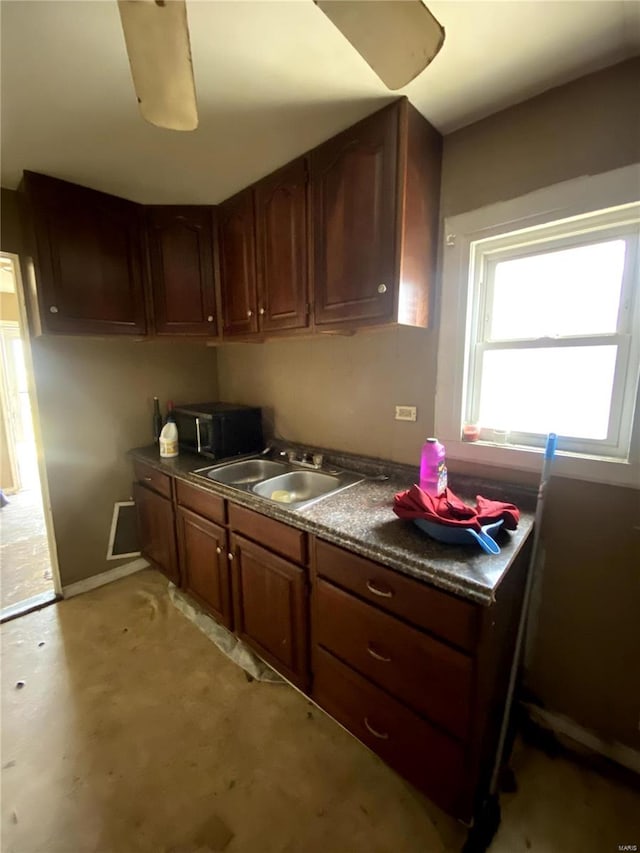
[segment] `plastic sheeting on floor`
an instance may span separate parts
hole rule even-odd
[[[195,625],[230,659],[256,680],[273,683],[287,683],[278,674],[251,651],[246,645],[227,629],[218,623],[206,613],[194,602],[180,591],[173,583],[169,583],[169,596],[171,601],[178,610]]]

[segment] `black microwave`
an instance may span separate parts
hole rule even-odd
[[[174,409],[179,445],[183,449],[203,455],[217,460],[244,454],[259,452],[263,449],[262,412],[260,408],[217,402],[219,403],[198,403],[181,405]]]

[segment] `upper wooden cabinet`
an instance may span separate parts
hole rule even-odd
[[[255,186],[255,199],[257,251],[258,311],[259,328],[263,333],[306,328],[309,324],[308,245],[307,191],[308,185],[307,158],[300,158],[262,180]]]
[[[417,111],[402,99],[367,118],[315,149],[311,154],[313,215],[315,325],[321,329],[396,323],[418,326],[428,326],[430,293],[435,274],[441,153],[441,137]]]
[[[308,180],[306,158],[300,158],[263,179],[255,185],[223,203],[219,209],[219,248],[222,303],[224,320],[223,332],[226,337],[287,332],[309,326],[308,226],[307,205]]]
[[[224,202],[218,209],[219,266],[220,270],[223,325],[223,332],[226,337],[241,336],[257,332],[258,328],[255,237],[254,196],[253,189],[249,188]]]
[[[441,151],[441,136],[403,97],[214,208],[207,206],[144,206],[28,171],[24,183],[32,215],[39,286],[39,309],[45,331],[84,334],[145,334],[147,330],[144,291],[143,241],[145,218],[148,255],[148,325],[150,334],[247,339],[312,331],[342,331],[391,323],[427,327],[436,263]],[[215,237],[221,304],[216,308]]]
[[[33,228],[34,247],[38,284],[38,295],[41,323],[45,331],[70,334],[146,334],[141,244],[142,207],[126,200],[32,172],[24,172],[24,186]]]
[[[393,307],[393,281],[395,258],[396,169],[398,134],[397,122],[389,110],[377,114],[325,143],[312,153],[314,229],[315,320],[317,324],[364,320],[369,321],[390,319]]]
[[[147,209],[147,232],[151,286],[150,290],[154,332],[159,335],[193,335],[214,336],[218,334],[213,258],[213,209],[206,206],[154,206]]]

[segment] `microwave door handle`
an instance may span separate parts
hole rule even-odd
[[[200,453],[201,451],[201,443],[200,424],[200,420],[197,416],[195,419],[196,430],[197,448],[197,452]]]

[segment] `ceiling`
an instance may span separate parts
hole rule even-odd
[[[43,172],[147,203],[215,203],[395,98],[311,0],[233,0],[226,2],[187,0],[200,124],[196,132],[184,133],[159,129],[143,122],[136,105],[116,0],[2,0],[0,7],[2,35],[1,142],[3,187],[16,188],[23,169]],[[446,28],[446,43],[431,65],[401,92],[444,134],[558,84],[640,53],[640,2],[608,0],[546,0],[494,2],[490,0],[433,0],[428,7]]]

